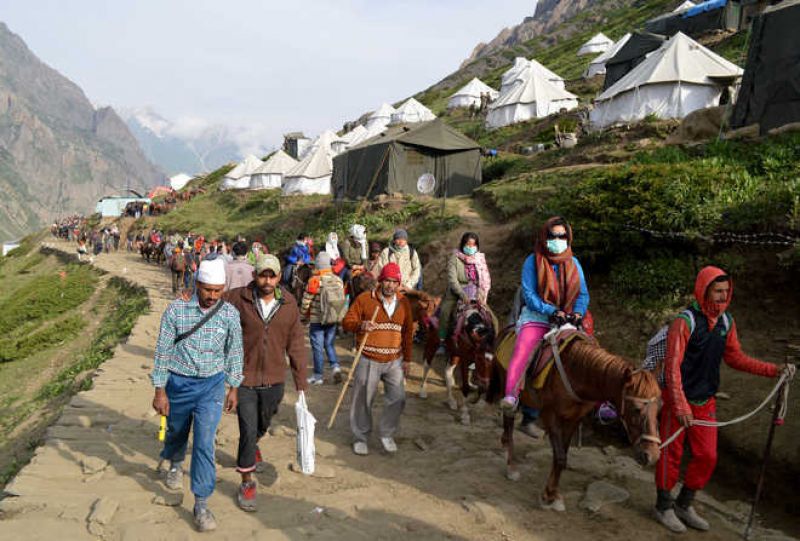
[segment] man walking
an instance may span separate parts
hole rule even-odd
[[[256,511],[256,483],[252,475],[263,458],[257,444],[269,428],[272,416],[276,414],[283,397],[286,366],[284,358],[288,356],[296,390],[303,392],[306,388],[305,374],[307,363],[307,353],[303,341],[303,333],[296,301],[288,291],[279,286],[281,271],[278,258],[268,254],[260,254],[255,266],[251,283],[244,287],[233,289],[225,294],[225,299],[238,309],[242,328],[245,354],[244,361],[244,380],[238,391],[238,416],[240,436],[237,459],[237,471],[241,474],[242,480],[237,497],[238,505],[245,511]]]
[[[254,266],[249,263],[247,259],[247,245],[243,242],[235,242],[232,248],[233,254],[233,261],[226,264],[226,280],[225,291],[229,291],[241,287],[245,286],[252,282],[253,278]]]
[[[398,265],[403,277],[403,281],[400,285],[400,291],[413,290],[422,288],[422,270],[420,260],[418,254],[414,248],[409,245],[407,231],[403,229],[399,229],[394,232],[392,241],[388,247],[383,250],[380,260],[381,266],[385,266],[388,262],[393,262]]]
[[[302,301],[301,316],[303,320],[309,322],[309,337],[313,355],[314,371],[308,382],[313,385],[321,385],[323,381],[324,360],[326,353],[330,364],[334,383],[339,383],[341,379],[341,370],[335,349],[336,329],[344,313],[346,302],[343,281],[333,273],[331,265],[331,256],[324,251],[318,254],[315,263],[315,270],[306,287]]]
[[[408,372],[412,355],[413,318],[410,303],[399,291],[402,276],[398,265],[392,262],[383,266],[379,278],[379,286],[375,291],[361,293],[346,314],[342,324],[345,331],[357,333],[359,342],[366,336],[361,360],[356,369],[350,417],[351,428],[354,435],[353,452],[358,455],[368,455],[368,440],[372,427],[371,409],[381,380],[384,384],[384,407],[378,426],[380,440],[385,452],[392,453],[398,451],[394,438],[405,403],[404,377]],[[377,316],[373,324],[372,319],[377,309]]]
[[[696,300],[672,322],[668,330],[666,356],[664,360],[665,385],[660,426],[661,437],[666,440],[682,427],[684,431],[662,453],[656,468],[657,502],[655,512],[657,520],[672,532],[683,533],[687,526],[700,530],[709,530],[710,524],[693,509],[692,503],[696,492],[703,489],[711,477],[717,461],[717,427],[693,425],[694,420],[716,421],[715,395],[720,385],[720,365],[722,360],[735,369],[760,376],[775,377],[779,374],[778,366],[748,357],[741,349],[733,317],[726,311],[731,301],[733,288],[731,278],[721,269],[710,266],[701,270],[697,277],[694,292]],[[683,486],[675,502],[671,496],[671,491],[677,482],[680,474],[684,445],[686,438],[691,449],[691,457],[686,468]],[[792,377],[796,367],[788,364],[784,368]]]
[[[197,293],[189,300],[177,299],[170,304],[162,316],[160,331],[156,346],[154,368],[150,378],[156,390],[152,405],[159,414],[167,416],[167,435],[160,457],[171,462],[166,477],[166,486],[172,489],[182,489],[182,463],[185,457],[190,429],[195,425],[191,464],[191,490],[195,496],[194,522],[200,532],[216,529],[216,521],[207,504],[207,500],[214,491],[216,480],[214,439],[223,408],[229,412],[237,408],[237,390],[242,380],[242,334],[239,315],[234,307],[221,299],[225,281],[225,270],[222,261],[201,262],[197,277]],[[226,381],[230,387],[225,395]]]
[[[291,282],[297,267],[310,264],[312,259],[310,244],[311,237],[305,233],[301,233],[297,238],[294,245],[290,249],[286,257],[286,265],[283,274],[283,283],[291,288]]]

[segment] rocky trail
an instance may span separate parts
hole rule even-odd
[[[236,507],[234,498],[240,480],[234,469],[238,430],[235,415],[223,415],[217,440],[218,485],[209,503],[218,520],[219,530],[202,536],[209,539],[441,539],[570,540],[668,539],[673,538],[650,518],[654,496],[652,472],[640,469],[624,447],[587,445],[573,450],[561,486],[568,507],[565,513],[539,510],[537,498],[549,469],[550,451],[547,442],[517,435],[518,457],[524,457],[520,482],[506,481],[498,420],[493,409],[472,409],[473,424],[464,427],[447,407],[441,377],[432,377],[427,401],[416,397],[422,367],[416,363],[408,383],[408,399],[398,439],[399,451],[394,457],[382,454],[373,440],[368,457],[356,457],[351,451],[346,400],[332,431],[324,428],[340,387],[329,383],[309,390],[308,401],[318,421],[316,438],[318,471],[309,477],[290,470],[295,455],[294,404],[296,395],[290,383],[270,434],[260,443],[266,462],[264,471],[256,475],[259,483],[258,512],[247,514]],[[165,269],[143,263],[137,256],[121,253],[97,257],[96,266],[148,288],[153,309],[139,320],[127,342],[117,347],[114,357],[97,370],[92,389],[76,395],[47,434],[32,460],[5,489],[7,495],[0,503],[0,540],[111,539],[156,541],[197,538],[191,515],[192,498],[186,476],[182,493],[166,490],[156,469],[160,447],[156,437],[158,418],[151,409],[152,389],[148,379],[160,316],[171,297]],[[698,506],[712,520],[713,530],[707,534],[687,533],[685,539],[721,540],[739,538],[747,506],[743,501],[721,502],[705,496]],[[337,344],[345,366],[350,365],[349,339]],[[757,530],[758,539],[788,539],[778,531]],[[67,252],[72,246],[59,244]]]

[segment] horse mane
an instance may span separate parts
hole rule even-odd
[[[562,355],[565,359],[565,363],[569,368],[570,377],[578,381],[592,382],[593,385],[607,396],[613,396],[620,392],[620,387],[625,384],[634,369],[633,365],[621,356],[608,352],[598,345],[586,340],[575,340]]]

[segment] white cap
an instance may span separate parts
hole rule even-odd
[[[197,276],[197,281],[209,285],[224,285],[226,281],[225,264],[224,260],[221,257],[213,260],[203,260],[200,264]]]

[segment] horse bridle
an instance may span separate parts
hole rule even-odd
[[[647,415],[649,409],[654,403],[657,407],[658,401],[658,397],[646,398],[628,395],[623,388],[620,405],[620,412],[619,417],[624,428],[627,434],[631,435],[624,416],[625,410],[625,404],[629,401],[641,407],[642,423],[640,434],[638,438],[631,444],[636,445],[642,441],[650,442],[660,446],[662,442],[658,434],[654,435],[647,433],[646,426],[648,418]],[[642,370],[635,370],[632,374],[633,375]]]

